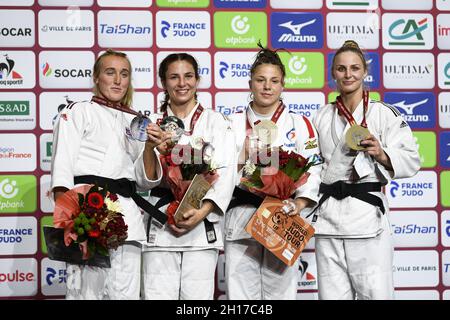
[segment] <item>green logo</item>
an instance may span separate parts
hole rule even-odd
[[[0,116],[9,116],[13,115],[18,116],[23,116],[30,115],[30,110],[29,101],[0,101]]]
[[[219,48],[258,48],[257,44],[259,40],[263,46],[266,46],[267,40],[267,18],[265,13],[261,12],[216,12],[214,15],[214,32],[215,46]]]
[[[157,0],[156,2],[157,6],[162,7],[173,7],[198,8],[205,8],[209,6],[209,0]]]
[[[332,103],[335,102],[336,98],[339,94],[338,92],[334,91],[335,92],[330,92],[328,96],[328,103]],[[370,99],[377,101],[380,101],[380,95],[378,92],[374,92],[370,91],[369,94]]]
[[[52,155],[52,142],[46,142],[46,155],[47,157],[51,157]]]
[[[417,131],[412,133],[413,134],[419,147],[419,152],[421,164],[421,168],[431,168],[435,167],[437,162],[436,149],[436,134],[433,132],[423,131],[419,132]]]
[[[36,211],[37,203],[37,195],[36,188],[37,186],[36,177],[31,175],[0,175],[0,213],[27,213]]]
[[[47,248],[43,231],[43,227],[46,226],[53,226],[53,216],[45,216],[40,219],[40,226],[41,244],[41,249],[42,253],[47,254]]]
[[[290,54],[286,52],[280,52],[279,54],[282,61],[285,66],[286,71],[285,84],[286,88],[302,89],[317,88],[322,88],[324,85],[324,57],[322,53],[312,52],[294,52]]]
[[[450,190],[450,171],[442,171],[440,175],[440,190],[441,202],[442,206],[449,207],[450,207],[450,196],[449,198]]]

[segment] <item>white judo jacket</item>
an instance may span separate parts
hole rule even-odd
[[[324,162],[321,177],[323,183],[328,184],[341,180],[351,183],[380,182],[384,186],[392,179],[411,177],[420,169],[420,160],[418,152],[418,148],[409,126],[403,119],[396,108],[381,102],[370,100],[366,117],[368,129],[380,142],[383,149],[390,158],[393,170],[389,171],[370,156],[363,151],[353,151],[345,144],[345,134],[350,126],[344,118],[339,116],[337,108],[334,104],[327,104],[319,109],[313,121],[319,136],[319,144]],[[390,226],[387,221],[388,207],[387,199],[383,192],[370,192],[382,199],[386,212],[384,216],[377,207],[350,196],[338,201],[330,196],[317,211],[318,219],[314,226],[316,230],[316,236],[324,236],[358,238],[374,237]],[[353,113],[354,120],[360,125],[363,118],[363,102],[362,100]],[[354,181],[355,171],[358,179]]]
[[[74,187],[74,177],[84,175],[95,175],[113,179],[126,178],[136,182],[139,191],[147,191],[160,184],[162,173],[161,165],[158,158],[157,173],[158,180],[149,180],[146,176],[142,157],[145,143],[131,139],[129,125],[134,116],[96,103],[86,101],[71,104],[61,111],[54,125],[53,134],[53,149],[51,171],[51,188],[62,186],[70,189]],[[128,236],[127,241],[142,241],[146,239],[142,212],[132,199],[118,196],[125,222],[128,226]]]
[[[276,123],[278,130],[277,137],[271,146],[282,146],[284,150],[290,151],[294,151],[306,158],[312,157],[319,154],[319,150],[317,136],[314,128],[307,118],[290,112],[286,107]],[[225,234],[226,240],[233,240],[248,239],[252,237],[245,231],[245,227],[251,217],[257,211],[252,205],[239,205],[229,210],[226,215]],[[236,113],[231,116],[234,131],[236,135],[236,143],[234,152],[239,155],[244,147],[246,136],[246,130],[247,116],[251,127],[258,120],[256,115],[253,112],[245,111],[241,113]],[[309,170],[310,175],[307,182],[296,190],[295,194],[295,198],[302,197],[318,202],[318,193],[320,182],[320,178],[321,164],[312,166]],[[242,169],[238,174],[235,181],[235,185],[239,187],[243,172]],[[305,208],[301,213],[302,217],[309,209]]]
[[[217,240],[212,243],[208,243],[206,236],[205,225],[202,221],[193,229],[179,237],[175,236],[171,231],[167,223],[162,227],[152,219],[149,231],[148,240],[144,247],[144,251],[185,251],[207,249],[212,248],[223,249],[223,220],[224,214],[232,196],[236,174],[236,156],[234,152],[235,139],[234,134],[231,129],[231,123],[221,113],[205,108],[198,119],[194,127],[192,135],[183,135],[177,144],[189,144],[192,138],[198,137],[202,137],[205,142],[211,143],[214,149],[213,161],[219,169],[217,171],[219,177],[214,183],[203,199],[207,199],[213,201],[216,205],[216,210],[212,212],[205,218],[213,223]],[[189,130],[192,117],[197,107],[196,105],[191,112],[183,121],[186,130]],[[151,121],[156,122],[164,116],[161,114],[152,114]],[[149,202],[155,205],[160,198],[150,195]],[[161,186],[167,187],[167,192],[171,192],[165,182],[163,176],[163,182]],[[168,205],[159,208],[162,212],[166,212]],[[168,111],[168,116],[173,116],[173,113],[169,106]],[[146,215],[146,224],[149,215]]]

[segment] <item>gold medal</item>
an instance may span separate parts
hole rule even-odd
[[[261,120],[253,129],[256,135],[257,135],[260,142],[265,145],[271,145],[277,137],[278,130],[276,125],[273,121],[269,120]]]
[[[369,130],[366,128],[360,125],[352,125],[347,131],[345,136],[346,142],[348,147],[354,150],[360,151],[361,150],[365,150],[365,147],[361,146],[360,143],[361,141],[366,139],[370,134]]]

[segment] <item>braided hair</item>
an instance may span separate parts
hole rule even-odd
[[[261,44],[261,42],[257,42],[259,43],[257,44],[260,49],[256,56],[255,60],[252,65],[250,69],[250,74],[252,78],[257,69],[257,67],[263,64],[270,64],[275,65],[279,67],[282,74],[282,76],[283,80],[286,74],[285,68],[277,52],[279,50],[272,50],[268,48],[264,48]]]

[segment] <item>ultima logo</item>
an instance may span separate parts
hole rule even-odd
[[[24,273],[26,272],[21,272],[18,270],[16,270],[10,273],[0,273],[0,283],[3,282],[18,282],[35,281],[33,272]]]

